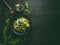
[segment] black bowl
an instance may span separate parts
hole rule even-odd
[[[16,18],[12,19],[11,24],[12,22],[11,27],[11,29],[15,34],[20,35],[24,35],[28,34],[31,30],[32,22],[31,23],[31,18],[27,15],[19,15],[21,16],[17,16]],[[23,17],[29,20],[30,22],[29,21],[30,26],[27,30],[26,32],[22,32],[22,33],[18,31],[13,28],[13,22],[18,18],[21,18],[19,17]]]

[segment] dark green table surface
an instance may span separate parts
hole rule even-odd
[[[57,43],[56,34],[59,29],[60,31],[60,5],[58,4],[60,4],[58,0],[57,1],[55,0],[27,0],[29,3],[31,11],[30,9],[31,12],[31,16],[30,14],[32,21],[32,30],[31,28],[32,32],[30,33],[32,33],[30,37],[28,43],[27,41],[27,45],[49,45],[47,44],[52,45],[58,44]],[[1,23],[0,27],[2,28],[1,25],[2,25],[3,27],[3,24],[1,24],[2,22],[0,22],[0,25]],[[2,16],[3,18],[5,17],[3,16]],[[1,7],[0,9],[1,11]],[[1,3],[1,5],[2,5],[2,4]],[[2,21],[2,18],[1,19]],[[3,23],[4,23],[5,22],[3,22]],[[1,33],[2,33],[2,32],[1,31]],[[59,32],[58,31],[58,33],[59,33]],[[1,35],[1,34],[0,33],[0,35]],[[55,41],[56,41],[56,42],[55,43]],[[49,43],[48,44],[48,42],[49,42]]]

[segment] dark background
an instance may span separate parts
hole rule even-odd
[[[31,39],[29,45],[58,45],[60,41],[59,40],[59,34],[60,30],[59,32],[60,28],[60,2],[59,4],[60,1],[58,0],[28,0],[31,10],[31,14],[33,25],[33,29],[34,33],[32,34]]]
[[[58,38],[57,37],[59,36],[60,24],[60,4],[59,6],[60,2],[59,4],[60,1],[59,0],[55,1],[57,0],[26,0],[29,2],[31,14],[30,17],[31,15],[32,25],[33,23],[32,28],[32,35],[31,35],[27,44],[28,45],[55,45],[56,43],[56,45],[60,42],[58,42]],[[57,34],[57,32],[58,32],[58,33]]]

